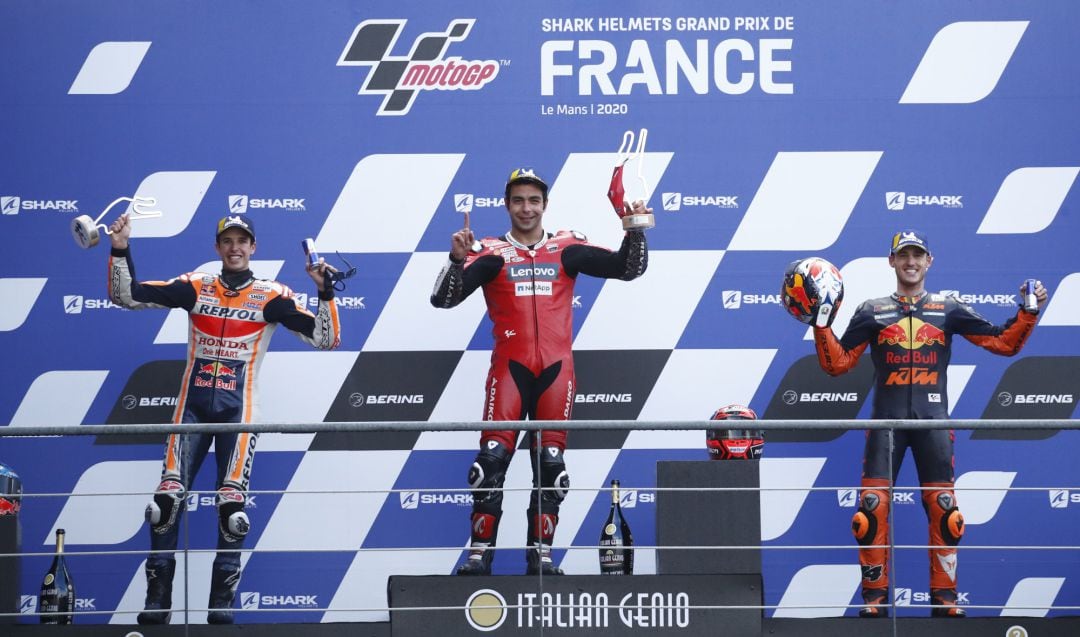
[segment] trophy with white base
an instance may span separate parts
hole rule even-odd
[[[143,209],[157,204],[155,197],[120,197],[107,206],[95,220],[88,215],[81,215],[74,218],[71,223],[71,233],[76,243],[83,249],[88,249],[98,244],[100,240],[100,234],[99,229],[104,230],[106,235],[111,234],[107,225],[99,223],[113,207],[122,202],[131,202],[131,220],[160,217],[162,211]]]

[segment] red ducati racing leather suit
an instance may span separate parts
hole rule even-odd
[[[439,274],[431,301],[435,307],[452,308],[481,286],[493,326],[494,346],[486,384],[483,421],[538,419],[543,420],[569,420],[575,391],[572,350],[572,298],[577,274],[629,281],[643,274],[647,266],[647,247],[643,231],[627,231],[618,253],[591,244],[579,233],[565,231],[547,235],[533,247],[520,244],[509,235],[481,240],[479,251],[471,252],[461,264],[450,261]],[[472,547],[493,547],[501,513],[502,487],[509,462],[515,448],[518,430],[485,430],[481,437],[481,449],[468,478],[475,492],[472,519]],[[550,546],[558,519],[559,506],[569,485],[562,454],[565,448],[566,430],[549,430],[532,437],[531,448],[543,448],[538,468],[533,465],[533,484],[547,487],[539,498],[534,490],[529,510],[529,546]]]
[[[290,289],[275,281],[255,279],[250,270],[219,275],[191,272],[167,281],[138,282],[129,249],[113,249],[109,261],[109,296],[115,303],[129,309],[182,308],[189,313],[188,347],[184,374],[173,423],[247,423],[257,419],[259,369],[276,326],[282,324],[317,349],[329,350],[339,345],[340,329],[332,288],[320,293],[316,315],[297,305]],[[161,484],[149,510],[152,553],[147,561],[147,573],[171,579],[185,495],[206,456],[212,442],[216,442],[218,508],[219,512],[218,553],[214,563],[213,587],[234,589],[239,579],[240,553],[248,527],[244,509],[257,434],[232,433],[224,434],[171,434],[166,445]]]
[[[948,419],[947,373],[953,336],[958,334],[977,345],[999,355],[1012,356],[1020,351],[1035,325],[1036,317],[1022,310],[1002,326],[995,326],[968,305],[951,296],[925,294],[919,298],[894,296],[868,300],[859,306],[839,342],[830,328],[813,329],[819,362],[824,371],[835,376],[853,369],[863,351],[869,346],[874,367],[874,396],[871,417],[875,419]],[[887,545],[890,491],[908,446],[912,449],[929,523],[930,589],[936,591],[934,604],[947,603],[956,586],[956,548],[964,531],[954,492],[953,430],[895,430],[893,454],[889,457],[889,431],[883,430],[868,431],[863,463],[861,504],[853,522],[853,530],[861,546]],[[871,603],[886,599],[889,577],[887,548],[860,549],[864,598]]]

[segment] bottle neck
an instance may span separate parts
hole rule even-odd
[[[620,498],[619,491],[619,483],[616,479],[611,482],[611,492],[612,504],[618,506]]]
[[[62,554],[64,550],[65,534],[64,530],[58,530],[56,534],[56,554]]]

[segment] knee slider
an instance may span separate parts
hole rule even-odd
[[[879,529],[887,523],[887,508],[882,499],[882,492],[876,491],[863,491],[860,506],[852,518],[852,533],[859,544],[864,546],[873,545]]]
[[[956,546],[962,538],[964,531],[964,519],[957,506],[954,494],[950,491],[942,491],[934,493],[930,505],[932,521],[936,518],[940,529],[942,539],[947,546]]]
[[[489,440],[481,450],[469,470],[468,477],[468,483],[474,491],[474,500],[485,502],[492,502],[501,501],[503,485],[512,454],[505,446],[494,440]]]
[[[250,531],[250,521],[244,510],[246,500],[243,492],[231,486],[222,486],[217,493],[217,503],[220,532],[226,541],[233,542],[242,540]]]
[[[569,478],[563,458],[562,449],[552,446],[542,448],[542,454],[540,462],[540,483],[543,488],[541,497],[543,501],[551,504],[558,505],[566,498],[570,485]]]
[[[161,482],[156,489],[152,501],[146,506],[145,517],[153,532],[157,534],[164,534],[170,531],[175,525],[181,509],[184,505],[185,487],[178,481],[170,479]]]

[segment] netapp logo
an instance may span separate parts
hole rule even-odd
[[[716,207],[727,209],[735,209],[739,208],[737,200],[739,196],[717,195],[710,196],[684,195],[679,192],[667,192],[662,194],[662,205],[664,210],[674,212],[680,211],[682,206]]]
[[[67,314],[81,314],[83,310],[104,309],[117,309],[120,307],[108,299],[86,299],[81,295],[66,295],[63,297],[64,311]]]
[[[1016,404],[1074,404],[1074,396],[1071,394],[1013,394],[1009,392],[1000,392],[997,397],[999,404],[1005,407]]]
[[[742,304],[771,304],[778,305],[782,302],[779,294],[774,295],[766,294],[745,294],[741,291],[737,290],[723,290],[722,295],[723,308],[728,309],[739,309]]]
[[[80,211],[77,206],[78,200],[39,200],[23,199],[19,196],[0,196],[0,211],[4,215],[17,215],[20,210],[27,211],[52,211],[66,213],[76,213]]]
[[[245,213],[250,209],[258,209],[263,210],[278,209],[293,212],[301,212],[306,211],[305,198],[257,198],[246,195],[229,195],[228,202],[230,214],[240,214]]]
[[[471,212],[473,207],[480,208],[501,208],[505,206],[505,201],[503,197],[479,197],[469,193],[459,193],[453,195],[455,206],[455,210],[459,212]]]
[[[584,394],[575,394],[574,403],[630,403],[633,399],[631,393],[586,393]]]
[[[403,115],[408,114],[419,92],[429,90],[479,90],[494,80],[498,73],[500,64],[494,60],[463,60],[459,57],[445,57],[449,43],[465,41],[476,19],[452,19],[445,32],[424,32],[416,38],[408,55],[399,57],[390,54],[407,20],[401,19],[372,19],[361,22],[356,28],[337,62],[337,66],[367,66],[371,68],[358,95],[385,95],[376,115]]]
[[[887,209],[897,211],[902,210],[907,206],[936,206],[948,208],[963,208],[962,195],[908,195],[902,191],[889,191],[885,195]]]
[[[365,395],[361,393],[352,393],[349,398],[350,405],[357,408],[365,405],[406,404],[424,404],[424,394],[405,395],[393,394]]]
[[[253,610],[268,607],[318,608],[317,595],[262,595],[258,592],[241,592],[241,608],[245,610]]]

